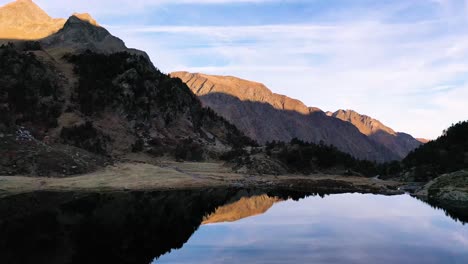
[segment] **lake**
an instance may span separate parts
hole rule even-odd
[[[0,263],[210,263],[468,263],[468,229],[466,211],[446,210],[439,209],[408,195],[388,196],[368,194],[324,194],[234,189],[209,189],[199,190],[152,192],[74,193],[40,192],[13,196],[0,199]]]
[[[445,213],[407,195],[393,196],[383,196],[367,194],[338,194],[323,197],[308,197],[299,201],[288,200],[274,204],[266,213],[229,223],[219,223],[203,225],[190,239],[184,247],[161,257],[152,263],[468,263],[468,227],[446,216]]]

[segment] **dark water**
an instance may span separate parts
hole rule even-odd
[[[467,211],[459,208],[450,208],[446,211],[432,207],[428,204],[406,195],[398,196],[381,196],[366,194],[338,194],[319,196],[309,193],[229,189],[210,189],[197,191],[95,193],[31,193],[0,199],[0,263],[181,263],[468,263],[468,238]],[[229,218],[232,222],[221,222]]]

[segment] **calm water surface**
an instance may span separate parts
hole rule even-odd
[[[237,221],[202,225],[181,249],[174,250],[154,260],[153,263],[468,263],[468,226],[447,216],[442,210],[433,208],[427,204],[407,195],[393,196],[383,196],[367,194],[337,194],[323,197],[311,196],[298,201],[288,200],[275,203],[266,213],[242,219]]]
[[[407,195],[393,196],[382,196],[367,194],[332,194],[321,197],[308,193],[280,190],[249,190],[235,188],[231,189],[217,189],[141,192],[113,192],[109,193],[37,192],[0,198],[0,264],[72,264],[95,263],[129,264],[170,263],[326,263],[468,263],[468,226],[459,221],[468,221],[468,210],[453,204],[443,206],[451,216],[447,216],[445,212]]]

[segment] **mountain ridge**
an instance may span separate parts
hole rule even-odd
[[[327,115],[337,118],[350,123],[357,127],[360,131],[374,141],[392,150],[401,158],[405,157],[413,150],[423,144],[421,142],[410,135],[402,132],[395,132],[395,131],[378,120],[366,115],[363,115],[353,110],[344,110],[340,109],[332,113],[327,111]]]
[[[265,86],[257,82],[253,82],[230,76],[214,76],[205,74],[182,72],[172,72],[171,77],[179,78],[188,85],[191,90],[197,95],[205,106],[212,108],[216,112],[234,124],[247,135],[261,143],[277,140],[287,142],[294,138],[316,143],[322,142],[329,145],[333,145],[342,151],[346,152],[360,159],[375,160],[380,162],[400,159],[400,157],[384,146],[373,141],[363,134],[352,124],[336,118],[327,116],[325,112],[317,108],[307,106],[299,100],[273,93]]]
[[[236,125],[249,136],[263,143],[267,141],[278,140],[287,142],[295,137],[300,139],[317,143],[323,141],[327,144],[335,145],[341,150],[360,158],[368,159],[365,152],[375,152],[380,153],[380,160],[402,159],[412,150],[420,145],[418,141],[408,134],[396,132],[379,121],[368,116],[361,115],[354,111],[348,111],[340,110],[334,113],[329,112],[325,113],[319,108],[307,106],[299,100],[282,95],[274,93],[261,83],[246,80],[231,76],[221,76],[198,73],[182,72],[172,72],[171,77],[176,77],[184,81],[206,106],[210,107]],[[262,127],[258,122],[272,119],[260,111],[260,107],[255,107],[248,103],[254,103],[270,105],[275,109],[286,112],[275,118],[283,121],[272,122],[272,128]],[[340,122],[347,123],[358,129],[360,133],[367,137],[371,143],[367,142],[357,133]],[[248,120],[248,114],[256,116],[252,120]],[[352,148],[361,149],[358,153],[351,151]],[[230,96],[240,100],[236,103]],[[293,132],[295,128],[303,132]],[[347,133],[339,133],[338,130],[343,130]],[[346,117],[349,112],[353,116]],[[259,127],[253,129],[248,126]],[[346,137],[352,139],[347,141]],[[294,117],[290,116],[299,113]],[[331,137],[341,137],[336,139]]]

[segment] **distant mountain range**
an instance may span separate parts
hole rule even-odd
[[[322,142],[336,146],[341,150],[361,159],[382,161],[397,160],[404,158],[408,153],[422,144],[420,141],[405,133],[398,133],[377,120],[350,110],[339,110],[333,113],[329,112],[325,113],[317,107],[309,107],[300,101],[283,95],[275,94],[262,84],[229,76],[217,76],[197,73],[179,72],[169,74],[173,77],[179,78],[188,85],[191,90],[199,97],[204,105],[211,108],[231,122],[250,137],[262,143],[275,140],[288,141],[295,138],[316,143]]]

